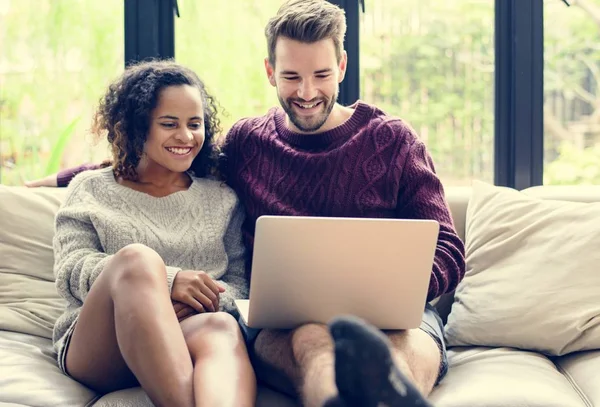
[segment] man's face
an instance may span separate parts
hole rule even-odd
[[[345,51],[338,64],[333,39],[327,39],[313,43],[303,43],[281,36],[277,41],[275,51],[275,68],[265,59],[265,66],[270,83],[277,88],[278,98],[291,123],[292,130],[302,133],[316,133],[325,125],[335,105],[339,90],[339,84],[343,79],[346,67],[346,56]]]

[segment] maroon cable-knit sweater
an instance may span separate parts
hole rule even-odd
[[[282,108],[273,108],[264,116],[239,120],[230,130],[222,147],[226,162],[226,176],[228,184],[236,191],[247,212],[244,234],[248,247],[252,249],[256,219],[262,215],[285,215],[427,219],[439,221],[440,229],[428,294],[428,301],[456,288],[465,271],[464,246],[454,228],[441,183],[435,172],[433,162],[424,145],[409,126],[400,119],[390,117],[375,107],[359,101],[354,105],[355,111],[349,120],[330,131],[309,135],[294,133],[286,127],[286,117]],[[58,173],[59,186],[65,186],[75,174],[88,167],[83,166]]]

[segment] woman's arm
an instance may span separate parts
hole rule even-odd
[[[217,280],[219,284],[223,286],[226,291],[220,294],[220,304],[223,309],[229,312],[237,312],[234,302],[235,299],[244,299],[248,298],[249,285],[248,278],[246,274],[246,251],[242,239],[242,224],[245,218],[245,212],[239,201],[235,207],[224,237],[224,242],[226,253],[228,257],[228,267],[226,273],[221,280]]]
[[[72,184],[66,200],[57,213],[55,223],[55,234],[53,242],[55,259],[54,270],[57,289],[60,295],[73,304],[82,304],[90,290],[92,285],[111,257],[104,253],[96,230],[91,222],[90,215],[93,210],[93,200],[88,199],[91,195],[86,189],[87,180],[77,177]]]

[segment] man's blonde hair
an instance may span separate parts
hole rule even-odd
[[[278,38],[283,37],[305,43],[312,43],[331,38],[334,43],[338,62],[342,59],[344,37],[346,32],[346,22],[344,10],[337,6],[325,0],[288,0],[279,9],[276,15],[270,19],[265,29],[265,35],[267,39],[268,51],[268,59],[271,65],[275,67],[275,49]]]

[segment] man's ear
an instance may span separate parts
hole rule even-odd
[[[340,74],[338,79],[338,83],[341,83],[345,77],[346,70],[347,66],[347,53],[344,49],[338,66]]]
[[[275,87],[276,86],[275,75],[275,70],[273,66],[270,63],[268,57],[264,59],[265,70],[269,81],[271,85]]]

